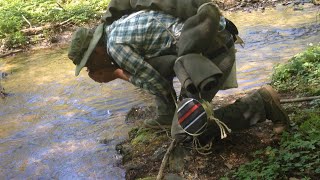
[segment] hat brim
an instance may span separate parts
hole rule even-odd
[[[90,42],[89,46],[80,62],[77,66],[76,64],[75,76],[78,76],[83,67],[85,66],[92,52],[95,48],[99,41],[103,33],[103,30],[104,24],[100,24],[95,30],[93,37]]]

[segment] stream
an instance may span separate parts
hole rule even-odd
[[[125,123],[126,114],[133,106],[153,106],[153,97],[145,92],[122,80],[116,80],[106,84],[99,84],[91,80],[83,70],[78,78],[74,76],[74,66],[67,56],[67,47],[51,49],[34,51],[6,58],[0,59],[0,72],[8,72],[8,77],[0,77],[0,82],[9,96],[4,99],[0,99],[0,179],[125,179],[125,172],[121,167],[121,156],[115,151],[115,145],[126,139],[130,125]],[[274,65],[285,62],[294,55],[306,49],[309,44],[318,44],[320,40],[320,24],[319,7],[305,5],[303,11],[293,11],[293,7],[281,6],[275,9],[268,9],[264,13],[258,12],[247,13],[241,12],[225,13],[226,17],[234,22],[238,27],[241,37],[245,42],[245,47],[237,46],[237,72],[239,87],[234,89],[219,92],[218,97],[254,89],[269,82],[272,70]],[[176,79],[174,83],[176,90],[180,86]]]

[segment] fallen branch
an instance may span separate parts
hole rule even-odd
[[[22,52],[24,50],[14,50],[16,51],[12,51],[4,54],[0,54],[0,58],[3,58],[11,55],[19,52]]]
[[[21,30],[21,32],[25,34],[26,35],[35,35],[40,33],[44,30],[52,28],[56,28],[64,25],[73,19],[71,18],[67,20],[57,24],[49,24],[42,26],[31,28]]]
[[[285,103],[296,102],[309,101],[317,99],[320,99],[320,96],[314,96],[310,97],[297,98],[293,99],[282,99],[281,98],[280,103]]]
[[[156,180],[161,180],[163,176],[163,172],[169,158],[169,156],[175,144],[175,139],[173,139],[165,154],[160,167]]]

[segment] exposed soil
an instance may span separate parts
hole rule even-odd
[[[226,177],[233,179],[229,173],[241,165],[254,159],[254,152],[269,147],[275,147],[279,146],[281,135],[274,134],[272,122],[268,120],[266,122],[260,123],[245,130],[237,132],[233,132],[226,138],[222,140],[215,140],[207,155],[202,154],[191,148],[192,143],[177,146],[170,154],[169,160],[164,171],[164,179],[197,179],[201,180],[206,179],[214,180]],[[121,165],[126,171],[126,179],[132,180],[141,178],[150,179],[155,179],[158,175],[162,160],[172,140],[170,137],[170,130],[157,130],[147,129],[143,127],[143,120],[155,116],[155,107],[137,107],[130,110],[125,121],[133,127],[129,134],[129,139],[116,146],[117,151],[124,157]],[[211,103],[217,108],[233,103],[237,99],[244,96],[249,92],[225,96],[216,96]],[[301,102],[282,104],[289,115],[294,114],[297,109],[306,108],[312,108],[308,101]],[[279,93],[281,99],[294,99],[297,95],[290,93]]]
[[[208,155],[199,154],[195,149],[191,149],[190,144],[177,151],[183,154],[182,161],[177,161],[169,162],[169,166],[166,167],[164,173],[166,179],[174,178],[197,179],[218,179],[225,176],[228,172],[253,159],[253,152],[263,149],[269,146],[275,147],[279,145],[280,136],[273,133],[272,128],[272,124],[269,120],[243,131],[231,133],[228,137],[222,140],[215,140],[211,149],[206,152],[212,152]],[[146,130],[142,128],[142,123],[145,118],[154,116],[154,108],[150,107],[144,108],[134,108],[128,113],[127,122],[135,127],[129,134],[129,139],[117,146],[118,152],[124,156],[122,166],[127,170],[126,179],[133,179],[149,177],[153,178],[157,176],[164,155],[171,141],[169,135],[171,131],[166,132],[162,130]],[[215,97],[213,103],[216,107],[231,103],[246,94],[238,94],[225,97]],[[142,130],[147,132],[145,139],[136,143],[137,139],[141,139],[140,135]]]

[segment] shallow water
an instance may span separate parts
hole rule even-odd
[[[66,57],[67,48],[57,48],[49,50],[44,50],[23,54],[0,60],[0,72],[9,72],[8,77],[2,79],[1,83],[10,96],[0,102],[0,179],[121,179],[125,178],[125,171],[117,166],[121,163],[121,157],[115,152],[115,145],[126,138],[129,127],[124,122],[126,113],[133,106],[151,105],[153,101],[151,96],[137,89],[128,83],[120,80],[105,84],[98,84],[89,79],[84,71],[78,77],[74,77],[74,66]],[[247,13],[226,13],[227,17],[237,24],[242,38],[246,43],[244,48],[237,46],[237,63],[239,88],[218,93],[222,95],[249,90],[257,87],[270,81],[270,77],[273,65],[286,61],[295,54],[302,51],[311,43],[320,43],[320,19],[316,20],[317,7],[308,8],[303,11],[294,11],[287,7],[280,10],[269,10],[263,13],[259,12]],[[174,84],[178,88],[179,82]]]

